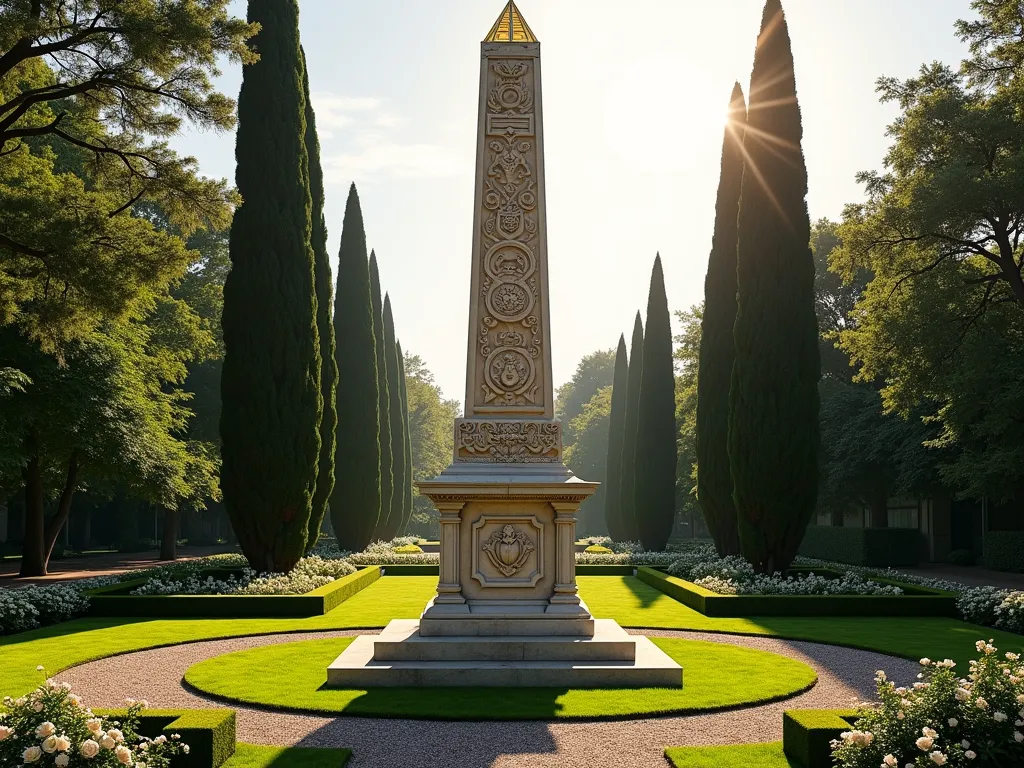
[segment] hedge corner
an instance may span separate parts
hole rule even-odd
[[[802,768],[829,768],[833,765],[832,758],[831,741],[838,738],[842,732],[848,730],[860,713],[856,709],[835,710],[824,710],[802,709],[785,711],[783,718],[783,749],[786,756]]]
[[[172,761],[172,768],[218,768],[234,754],[236,745],[236,717],[234,709],[195,709],[179,710],[145,709],[140,713],[139,733],[152,739],[161,734],[169,738],[178,733],[182,742],[189,746],[189,754],[178,754]],[[119,710],[95,710],[102,716],[111,718],[124,717],[128,711]]]

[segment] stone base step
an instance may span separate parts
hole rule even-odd
[[[636,642],[614,620],[595,620],[595,635],[582,637],[541,635],[531,636],[421,636],[417,620],[395,620],[390,623],[384,632],[374,638],[374,661],[573,661],[588,662],[611,661],[634,661]]]

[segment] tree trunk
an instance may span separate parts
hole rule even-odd
[[[47,571],[47,559],[44,555],[45,521],[44,498],[39,455],[32,455],[23,473],[25,488],[25,521],[22,548],[22,556],[19,577],[32,577],[45,576]],[[36,438],[32,436],[26,441],[30,451],[36,448]]]
[[[180,513],[178,508],[167,508],[165,511],[164,522],[159,555],[160,560],[176,560],[176,541],[179,517]]]
[[[77,452],[73,452],[69,460],[65,485],[60,498],[57,509],[53,517],[45,523],[44,551],[46,563],[49,561],[53,548],[61,530],[67,521],[76,487],[78,468],[78,461]]]
[[[883,496],[872,500],[869,510],[869,516],[868,527],[875,528],[888,528],[888,520],[887,497]]]

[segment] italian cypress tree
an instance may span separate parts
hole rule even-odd
[[[737,278],[737,316],[734,331],[735,355],[730,396],[729,454],[741,550],[758,572],[785,570],[793,560],[815,508],[818,483],[819,428],[818,424],[820,361],[814,298],[814,265],[809,243],[810,225],[806,206],[807,178],[801,147],[802,132],[788,29],[779,0],[767,0],[753,65],[744,149],[746,158],[738,223]]]
[[[728,450],[729,393],[734,357],[733,331],[736,318],[736,271],[737,221],[743,170],[743,133],[746,120],[746,108],[741,87],[736,82],[730,100],[729,119],[724,132],[714,234],[705,283],[705,301],[702,322],[698,372],[696,422],[697,497],[718,553],[722,555],[737,555],[740,551]]]
[[[393,474],[393,487],[395,491],[391,494],[388,524],[384,531],[387,540],[394,538],[403,522],[404,509],[401,488],[404,475],[404,444],[401,392],[396,338],[390,298],[385,294],[383,309],[384,348],[386,363],[390,420],[390,431],[389,435]]]
[[[643,366],[644,344],[644,328],[639,310],[635,318],[628,363],[626,393],[623,423],[622,453],[619,492],[619,521],[622,540],[635,541],[640,538],[636,522],[634,493],[639,399]]]
[[[224,289],[223,332],[225,351],[221,384],[222,487],[225,505],[245,556],[255,570],[289,571],[305,551],[320,450],[321,378],[313,254],[311,247],[311,204],[305,138],[305,106],[298,26],[298,7],[295,0],[250,0],[247,20],[261,24],[254,46],[261,59],[245,67],[238,105],[236,185],[244,201],[236,210],[229,240],[231,267]]]
[[[404,354],[400,342],[396,344],[399,368],[403,422],[404,445],[403,454],[404,467],[402,493],[403,505],[403,523],[398,534],[406,532],[413,513],[413,469],[410,418],[408,403],[407,381],[404,364]]]
[[[616,353],[611,403],[609,418],[608,449],[606,464],[606,499],[605,514],[609,536],[615,541],[622,541],[620,498],[623,441],[624,437],[624,413],[627,389],[628,367],[627,354],[624,335],[620,335]]]
[[[370,542],[381,512],[380,443],[378,404],[378,381],[370,279],[363,220],[356,186],[352,183],[347,200],[339,251],[338,276],[335,295],[334,322],[339,383],[336,396],[338,423],[335,464],[336,482],[330,503],[332,524],[342,550],[360,551]]]
[[[637,414],[637,426],[634,492],[636,525],[640,540],[647,551],[663,551],[671,534],[675,516],[675,495],[677,456],[675,417],[675,380],[671,324],[661,259],[657,254],[652,271],[643,344],[643,364]]]
[[[308,530],[306,552],[310,551],[317,542],[335,481],[334,465],[337,427],[336,394],[338,371],[335,355],[335,338],[331,315],[331,303],[333,290],[331,270],[327,248],[327,230],[323,210],[324,200],[323,177],[314,111],[309,96],[309,81],[303,52],[303,90],[306,104],[305,115],[306,122],[305,145],[308,159],[311,206],[311,244],[314,260],[315,291],[317,302],[316,318],[321,364],[320,389],[323,409],[319,429],[321,444],[319,456],[317,478]]]
[[[378,397],[381,490],[381,512],[373,535],[374,539],[389,540],[394,537],[387,535],[392,507],[395,484],[391,435],[389,383],[385,337],[383,325],[383,306],[381,294],[378,265],[375,252],[371,251],[369,263],[374,336],[376,340],[376,350]]]

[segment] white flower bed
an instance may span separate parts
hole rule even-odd
[[[188,754],[189,748],[176,734],[149,739],[137,733],[140,712],[146,707],[145,702],[128,702],[127,716],[118,721],[94,715],[71,691],[71,686],[49,680],[27,696],[16,699],[5,698],[0,716],[0,766],[37,766],[115,768],[130,766],[137,768],[167,768],[175,754]]]
[[[229,574],[226,579],[219,579],[209,576],[201,578],[198,567],[179,569],[180,575],[155,575],[146,583],[131,591],[132,595],[276,595],[303,594],[331,583],[337,579],[355,572],[355,567],[346,560],[324,560],[316,555],[301,559],[288,574],[258,574],[255,570],[247,568],[238,575]]]
[[[853,728],[831,744],[837,768],[931,768],[935,766],[980,767],[1021,766],[1024,762],[1024,667],[1017,653],[1008,653],[1001,659],[992,643],[981,640],[975,644],[982,657],[971,661],[969,675],[958,678],[951,660],[934,662],[927,658],[921,659],[922,670],[912,687],[898,687],[880,670],[876,675],[878,705],[872,708],[865,707]]]
[[[859,574],[851,572],[843,572],[839,578],[830,578],[813,573],[784,576],[778,573],[771,575],[757,574],[749,563],[744,558],[736,556],[720,557],[711,546],[696,548],[677,556],[675,560],[667,569],[669,574],[692,582],[697,585],[720,594],[734,595],[899,595],[904,591],[896,586],[870,581]]]
[[[49,586],[29,586],[21,588],[0,588],[0,634],[8,634],[33,629],[45,624],[59,623],[85,613],[88,608],[88,601],[81,589],[74,586],[61,584]]]

